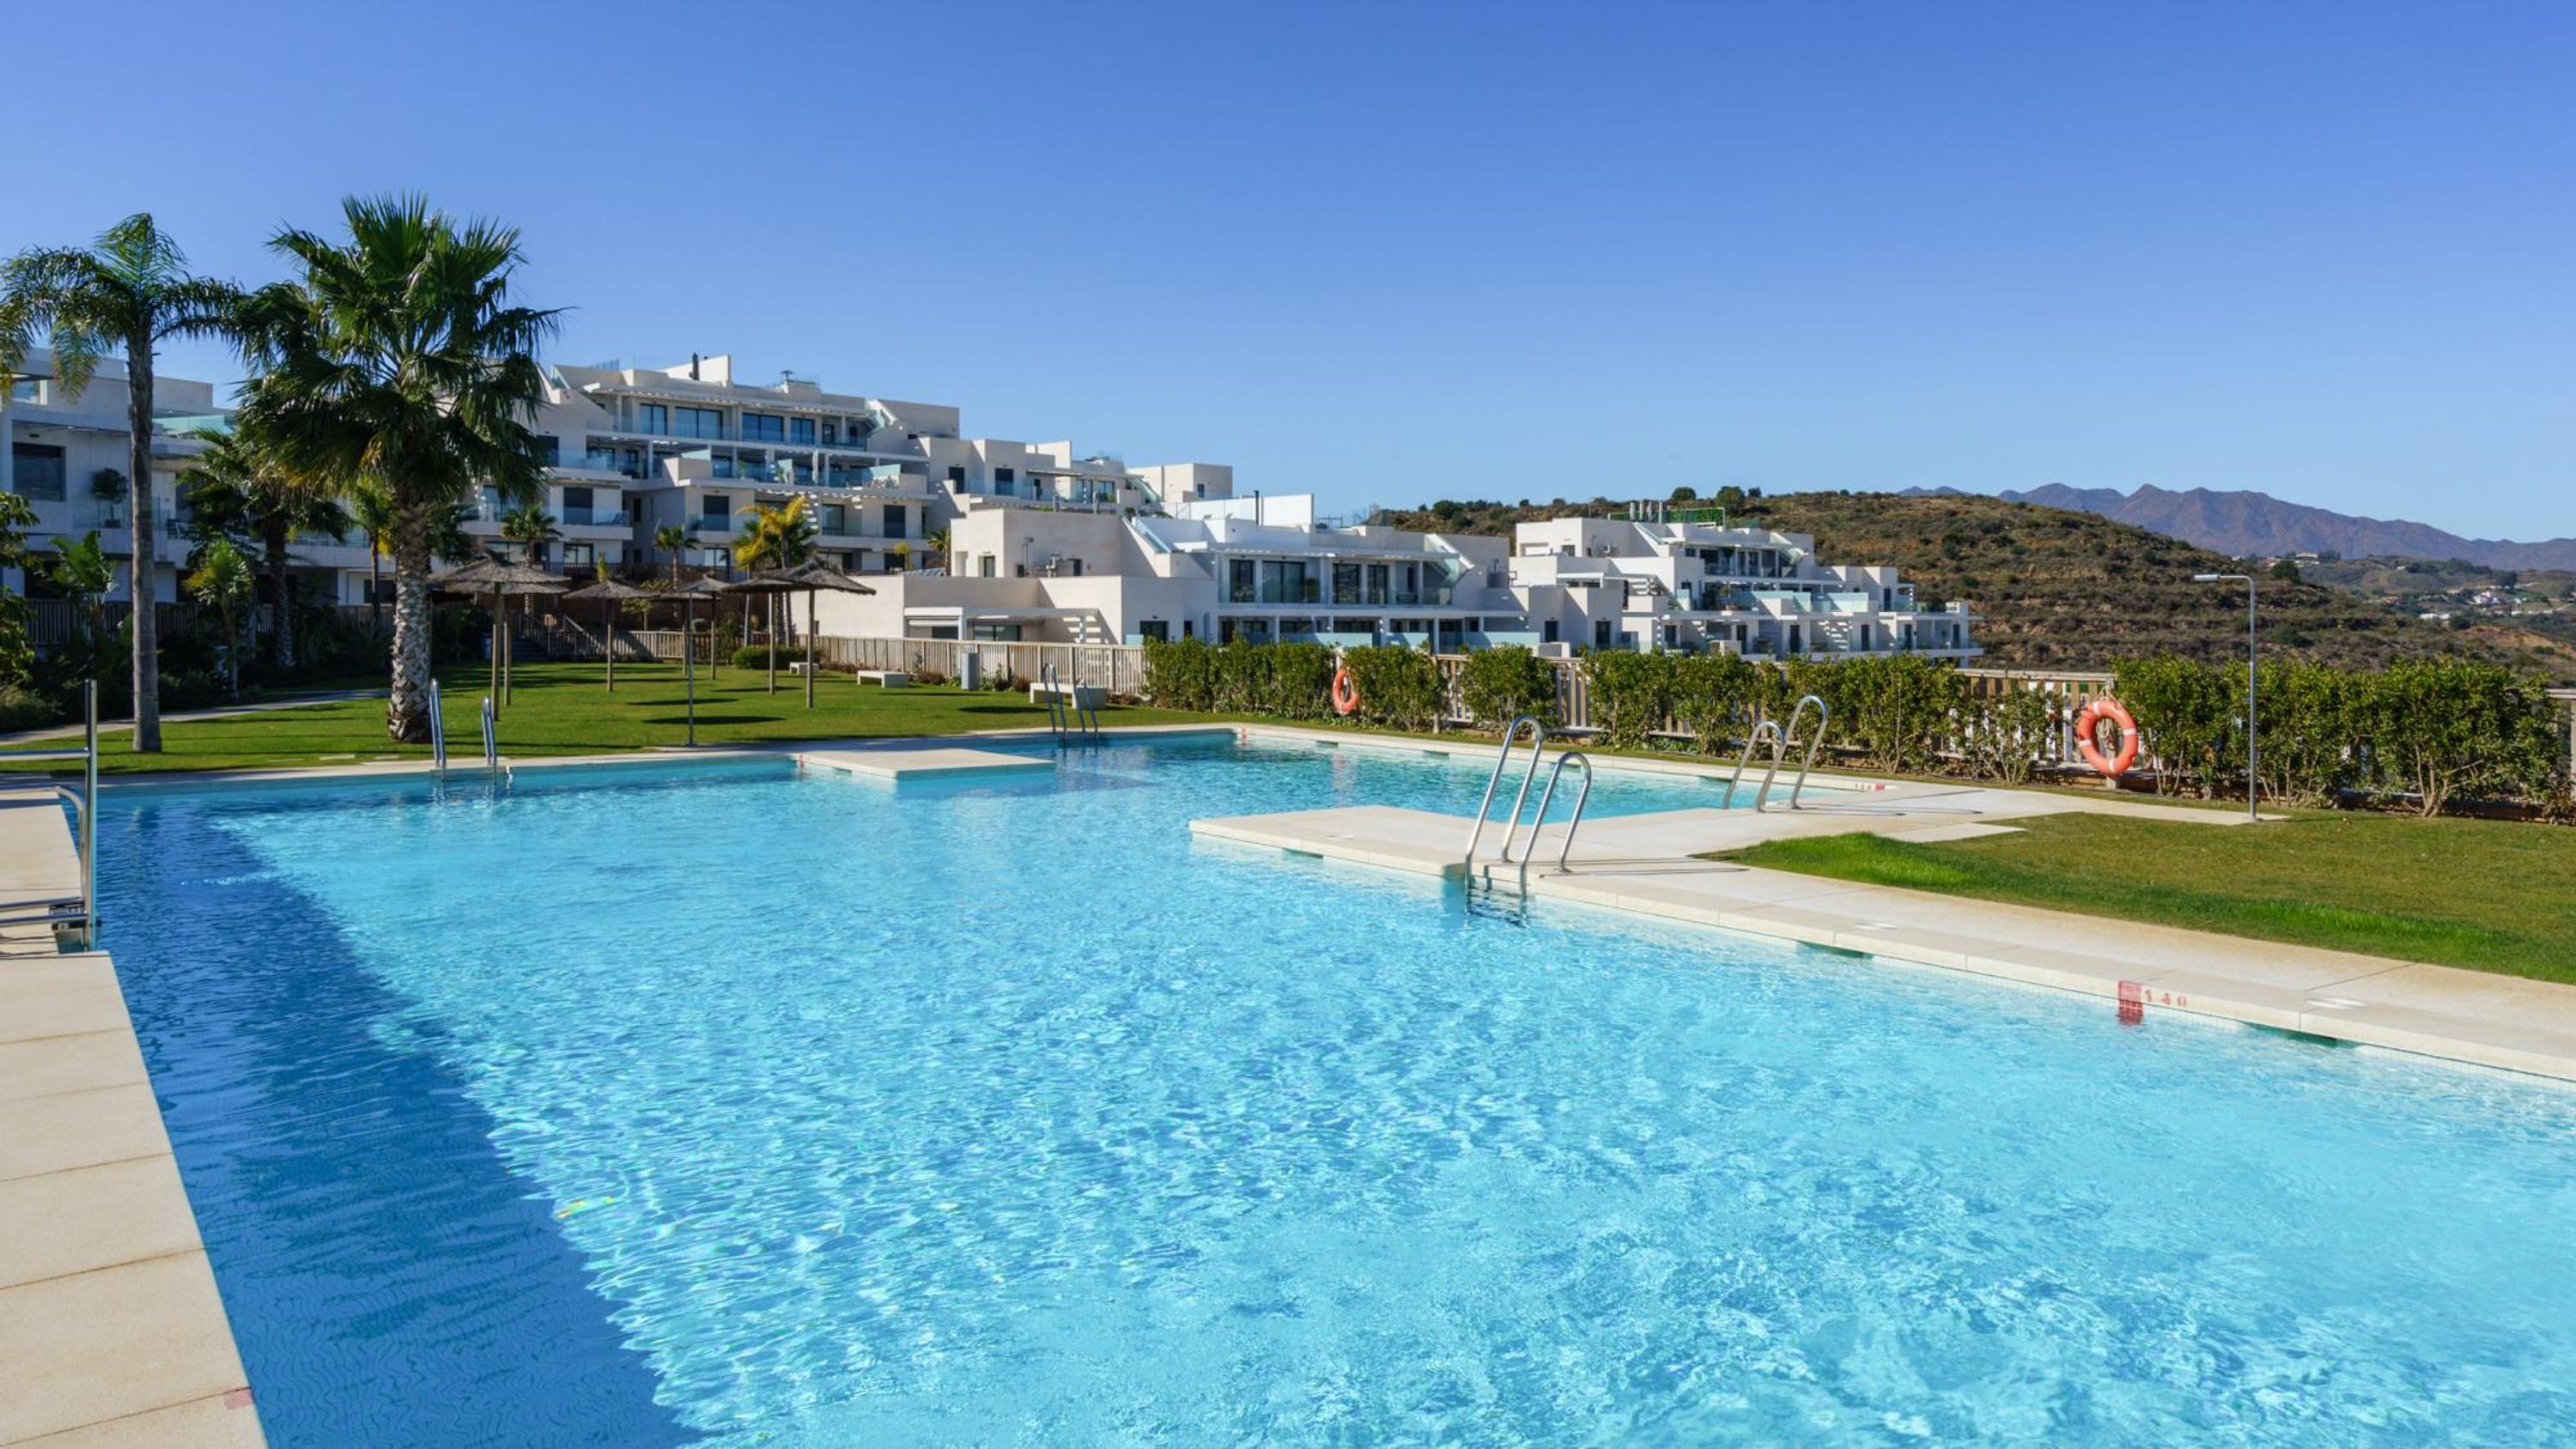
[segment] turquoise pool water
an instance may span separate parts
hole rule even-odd
[[[190,1189],[273,1441],[300,1444],[1390,1441],[2548,1441],[2576,1433],[2576,1097],[2543,1084],[2161,1017],[2124,1028],[2104,1003],[1565,910],[1514,927],[1425,882],[1191,842],[1190,817],[1366,801],[1472,808],[1484,772],[1356,751],[1263,751],[1205,742],[1095,751],[999,784],[902,787],[776,768],[525,773],[506,791],[386,786],[110,794],[100,830],[111,934]],[[1671,784],[1618,775],[1597,808],[1682,804]]]

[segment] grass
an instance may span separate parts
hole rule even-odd
[[[815,708],[805,708],[803,680],[781,674],[777,694],[766,693],[762,673],[726,667],[718,679],[697,679],[697,741],[702,745],[871,737],[921,737],[1046,725],[1049,713],[1024,693],[917,686],[892,691],[829,674],[817,682]],[[523,757],[621,752],[682,745],[685,736],[686,696],[680,669],[671,665],[620,665],[615,693],[604,691],[597,664],[534,663],[515,670],[515,699],[501,714],[499,737],[502,754]],[[164,725],[164,752],[139,756],[126,747],[129,729],[102,730],[101,769],[118,774],[282,767],[428,758],[427,746],[397,746],[386,740],[384,699],[365,698]],[[487,689],[486,670],[478,666],[440,671],[451,757],[474,757],[480,750],[479,704]],[[1103,726],[1207,722],[1207,717],[1141,708],[1103,707]],[[63,748],[66,741],[49,739],[0,748],[0,765],[14,752]],[[77,760],[28,760],[28,770],[76,772]]]
[[[2576,833],[2527,823],[2322,813],[2259,826],[2230,828],[2082,813],[2037,818],[2020,833],[1924,845],[1860,834],[1779,841],[1713,857],[1767,868],[2565,982],[2576,982]]]

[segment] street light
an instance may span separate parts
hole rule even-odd
[[[2257,713],[2257,667],[2259,643],[2256,621],[2256,580],[2248,574],[2204,573],[2193,576],[2196,583],[2208,583],[2242,581],[2247,587],[2248,627],[2248,706],[2246,720],[2248,735],[2248,758],[2247,777],[2249,822],[2259,820],[2257,805],[2258,756]]]

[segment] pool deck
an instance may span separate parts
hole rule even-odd
[[[0,929],[0,1385],[0,1445],[96,1446],[159,1444],[254,1446],[265,1443],[243,1368],[181,1180],[111,960],[105,952],[53,953],[50,927]],[[77,855],[53,788],[0,790],[0,905],[78,893]]]
[[[2084,810],[2244,829],[2243,815],[2125,800],[1905,781],[1853,791],[1848,780],[1819,776],[1798,810],[1691,809],[1586,819],[1561,874],[1562,824],[1543,830],[1527,872],[1527,894],[2098,996],[2125,1010],[2192,1014],[2576,1081],[2576,987],[2440,966],[1855,883],[1696,858],[1775,839],[1859,832],[1916,840],[1954,839],[2011,828],[2011,820]],[[1364,806],[1194,820],[1198,838],[1420,874],[1462,878],[1471,818],[1408,808]],[[1521,866],[1499,864],[1499,825],[1480,842],[1472,884],[1516,896]],[[1263,728],[1250,733],[1279,742],[1347,748],[1350,736]],[[1726,770],[1658,760],[1653,772],[1723,777]],[[1423,752],[1422,742],[1385,740],[1363,746]]]

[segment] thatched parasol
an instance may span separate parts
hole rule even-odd
[[[599,600],[603,609],[603,645],[606,664],[606,687],[611,693],[614,689],[614,610],[618,603],[633,600],[650,600],[659,597],[657,593],[612,579],[603,579],[592,584],[564,595],[565,602]]]
[[[822,590],[872,595],[876,590],[818,561],[811,560],[790,569],[763,572],[722,586],[724,593],[782,595],[803,592],[808,597],[808,659],[806,672],[806,702],[809,709],[813,707],[817,660],[812,657],[811,645],[815,635],[815,597]],[[767,655],[769,692],[774,693],[777,643],[773,636]]]
[[[512,683],[507,633],[503,626],[503,597],[559,594],[571,587],[568,581],[545,569],[495,558],[486,555],[431,578],[433,587],[467,595],[488,594],[492,599],[494,634],[491,669],[497,682],[496,704],[508,704]]]
[[[690,643],[683,656],[693,661],[694,651],[693,637],[694,603],[700,600],[707,600],[711,605],[710,668],[711,678],[720,675],[721,651],[713,647],[716,622],[712,610],[714,602],[726,595],[726,589],[720,581],[702,575],[686,585],[668,592],[665,597],[677,597],[682,601],[684,610],[684,640]]]

